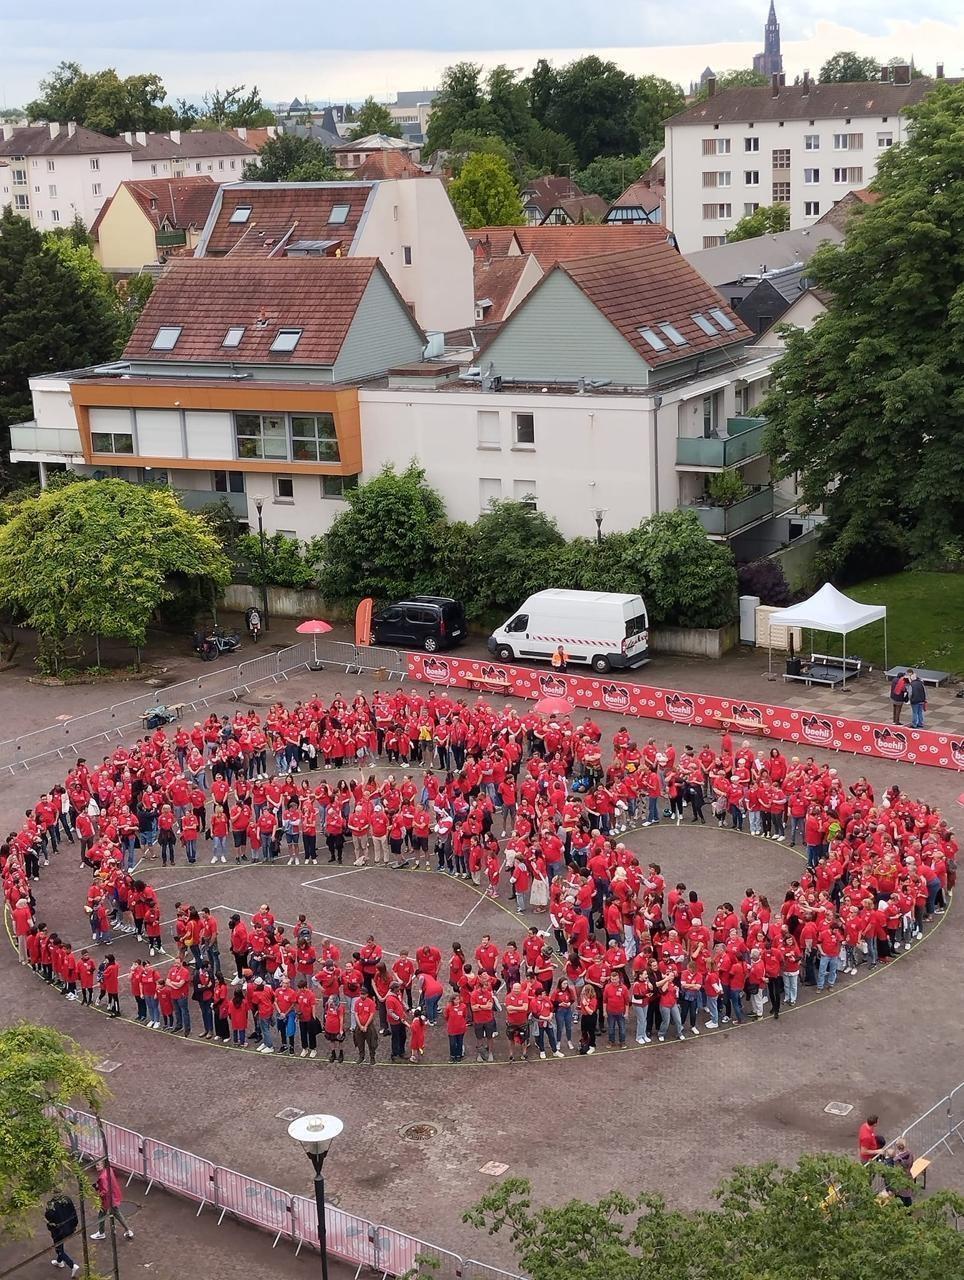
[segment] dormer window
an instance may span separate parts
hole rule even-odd
[[[159,351],[169,351],[173,350],[183,330],[180,326],[162,326],[158,329],[152,344],[152,349]]]
[[[229,223],[236,224],[245,224],[249,219],[252,212],[252,206],[248,205],[238,205],[232,212],[229,218]]]
[[[228,328],[222,343],[222,346],[226,348],[237,348],[241,343],[245,330],[245,326],[233,326]]]
[[[288,353],[295,351],[303,331],[299,328],[280,328],[277,333],[271,345],[270,350],[277,353]]]

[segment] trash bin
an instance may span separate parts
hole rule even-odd
[[[787,658],[786,665],[786,675],[797,677],[801,675],[802,665],[802,660],[798,657]]]

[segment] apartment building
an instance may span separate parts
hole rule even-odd
[[[29,220],[37,230],[46,231],[70,225],[78,216],[89,228],[120,182],[132,176],[131,148],[126,142],[74,124],[49,123],[24,126],[0,125],[0,182],[0,208],[9,207]]]
[[[416,91],[398,91],[395,102],[386,104],[387,109],[395,124],[401,128],[404,137],[408,140],[419,144],[423,143],[431,114],[433,101],[438,94],[438,90],[418,90]]]
[[[789,206],[791,229],[812,226],[851,190],[866,187],[874,177],[880,156],[908,135],[907,109],[923,99],[935,82],[926,78],[912,79],[907,65],[882,68],[880,81],[819,84],[805,72],[800,84],[787,85],[782,74],[773,74],[770,86],[717,90],[715,78],[707,79],[708,97],[689,106],[665,122],[666,215],[683,253],[718,246],[741,218],[762,206],[780,203]]]
[[[208,175],[218,182],[232,182],[241,178],[246,164],[257,160],[258,150],[255,145],[240,136],[241,130],[173,130],[167,133],[138,131],[121,135],[131,150],[132,171],[128,176],[138,179]],[[263,135],[264,131],[252,129],[251,134]]]

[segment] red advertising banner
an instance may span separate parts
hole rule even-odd
[[[534,699],[550,695],[568,698],[576,707],[720,731],[728,728],[735,737],[751,734],[814,747],[955,770],[964,770],[964,732],[958,738],[951,734],[857,720],[766,703],[684,692],[640,684],[624,683],[605,677],[563,675],[491,662],[413,653],[407,657],[409,678],[434,685],[478,689],[480,693]]]
[[[354,642],[356,646],[369,646],[371,642],[371,628],[373,605],[373,597],[365,597],[359,603],[356,609],[354,624],[355,637]]]

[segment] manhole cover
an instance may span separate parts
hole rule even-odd
[[[275,1118],[290,1122],[304,1115],[304,1111],[294,1107],[287,1107],[276,1113]]]
[[[854,1109],[853,1105],[842,1102],[831,1101],[824,1109],[825,1113],[840,1116],[845,1116],[850,1114]]]
[[[111,1060],[103,1060],[95,1065],[95,1070],[103,1074],[108,1074],[114,1072],[120,1067],[121,1063]]]
[[[480,1167],[480,1172],[493,1176],[499,1176],[505,1173],[508,1169],[508,1164],[494,1161],[489,1161]]]
[[[416,1141],[425,1141],[434,1137],[437,1133],[437,1128],[431,1124],[425,1123],[412,1123],[404,1126],[399,1131],[401,1136],[407,1140]]]

